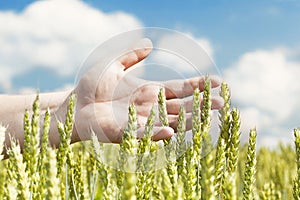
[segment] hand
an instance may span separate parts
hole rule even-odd
[[[157,104],[157,96],[160,88],[165,86],[166,103],[170,127],[162,127],[158,121],[155,123],[153,140],[157,140],[169,138],[173,135],[177,125],[177,120],[180,106],[184,104],[187,114],[187,129],[191,129],[191,122],[192,100],[187,100],[181,99],[192,95],[195,88],[199,88],[202,92],[204,85],[204,77],[197,77],[185,80],[174,80],[157,83],[144,80],[132,76],[127,73],[130,68],[141,61],[149,55],[152,49],[152,42],[148,39],[143,39],[129,52],[114,62],[106,69],[100,64],[93,67],[81,78],[79,83],[74,92],[77,96],[77,110],[75,118],[75,140],[83,140],[90,139],[90,130],[94,131],[100,141],[117,143],[121,142],[123,130],[127,123],[128,119],[128,105],[133,104],[136,106],[138,118],[138,137],[142,136],[144,126],[153,104]],[[221,101],[217,98],[212,98],[212,109],[219,109],[222,105]],[[211,77],[212,87],[216,87],[220,84],[218,79]]]

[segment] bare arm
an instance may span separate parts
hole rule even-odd
[[[5,141],[5,145],[10,148],[10,142],[9,133],[18,140],[23,149],[24,143],[24,137],[23,124],[24,112],[27,108],[27,110],[32,111],[32,105],[36,97],[35,93],[31,95],[0,95],[0,106],[1,104],[0,113],[0,121],[2,125],[7,127],[7,132]],[[47,108],[49,108],[51,112],[52,116],[51,125],[51,129],[49,135],[49,140],[52,145],[57,147],[59,143],[59,137],[56,124],[56,119],[64,120],[63,109],[67,109],[64,103],[71,92],[72,91],[64,91],[66,92],[44,93],[40,94],[41,126],[43,125],[42,123],[44,114]]]

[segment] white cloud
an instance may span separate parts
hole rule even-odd
[[[257,140],[257,145],[260,147],[267,147],[273,149],[278,149],[278,146],[279,142],[285,145],[287,144],[291,145],[293,143],[294,139],[295,138],[289,137],[282,137],[274,136],[262,135],[258,135]],[[291,131],[287,132],[291,135],[293,135]]]
[[[28,87],[20,87],[22,88],[17,88],[19,89],[15,92],[19,94],[24,94],[26,95],[31,94],[35,94],[39,91],[38,88]],[[60,87],[55,89],[54,92],[57,91],[72,91],[70,90],[74,89],[74,85],[72,84],[66,83],[68,84],[63,85]],[[51,91],[44,91],[47,92],[53,92]]]
[[[292,137],[291,131],[294,125],[300,125],[300,121],[294,116],[299,116],[300,102],[300,86],[299,82],[300,70],[300,60],[291,59],[295,52],[284,48],[277,48],[272,50],[259,50],[246,53],[240,57],[238,61],[230,67],[225,70],[224,77],[225,79],[230,85],[232,93],[233,103],[239,105],[241,109],[242,123],[243,131],[248,132],[249,128],[256,126],[260,134],[271,135],[275,136],[279,140],[285,140]],[[288,121],[290,125],[286,125]]]
[[[31,94],[36,94],[38,91],[38,89],[29,87],[21,87],[23,88],[19,88],[17,93],[20,94],[28,95]]]
[[[81,1],[73,0],[54,0],[50,1],[37,1],[31,4],[21,12],[17,13],[10,11],[0,11],[0,65],[1,69],[0,80],[0,87],[9,89],[11,85],[11,78],[35,67],[43,67],[53,69],[61,75],[70,75],[74,73],[90,51],[103,41],[118,33],[137,28],[142,26],[140,21],[131,15],[123,12],[105,13],[90,6]]]
[[[163,64],[176,72],[180,73],[195,73],[199,72],[203,73],[207,72],[212,65],[213,64],[212,60],[213,56],[213,49],[211,44],[209,40],[205,38],[198,38],[189,33],[176,33],[172,34],[167,34],[159,39],[156,45],[156,51],[153,52],[153,62]],[[195,69],[190,63],[196,64],[196,71]]]

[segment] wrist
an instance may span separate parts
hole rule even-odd
[[[57,127],[57,120],[65,124],[68,113],[69,105],[70,105],[70,101],[72,97],[71,96],[76,92],[73,90],[68,92],[66,97],[64,97],[64,101],[63,102],[59,108],[55,113],[56,120],[56,129]],[[72,143],[80,141],[80,139],[78,135],[78,132],[75,125],[75,119],[77,108],[77,102],[75,98],[74,107],[74,114],[73,125],[71,137],[71,141]],[[74,97],[77,98],[77,96]]]
[[[68,109],[69,101],[70,97],[74,90],[70,90],[68,91],[56,93],[52,93],[52,94],[48,96],[52,99],[51,101],[51,106],[49,106],[45,107],[45,109],[49,108],[51,113],[51,126],[49,138],[51,144],[54,146],[58,147],[60,143],[60,135],[58,130],[57,123],[59,121],[63,123],[65,123]],[[73,130],[75,129],[75,125],[74,125],[71,138],[72,136],[76,134],[77,136],[77,132]],[[72,141],[73,143],[73,138]]]

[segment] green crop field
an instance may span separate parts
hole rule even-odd
[[[210,135],[211,85],[208,77],[205,82],[205,87],[202,96],[197,88],[194,92],[192,114],[192,138],[186,138],[186,117],[184,108],[180,109],[177,129],[174,138],[160,142],[155,142],[151,140],[156,112],[152,109],[147,122],[143,138],[136,140],[137,124],[136,109],[134,105],[129,105],[128,123],[124,130],[122,144],[100,144],[95,134],[91,132],[92,140],[70,145],[76,102],[76,96],[71,96],[65,122],[57,122],[60,135],[60,146],[56,149],[51,148],[48,141],[48,137],[50,125],[50,112],[46,111],[44,119],[40,119],[39,100],[38,95],[33,105],[33,115],[25,110],[24,121],[24,150],[22,154],[18,142],[11,138],[12,145],[6,150],[10,158],[0,161],[0,199],[122,199],[126,200],[143,199],[171,200],[176,199],[202,199],[206,200],[217,199],[277,199],[300,199],[300,129],[294,129],[295,141],[295,146],[286,146],[279,144],[277,149],[271,150],[263,147],[256,149],[256,139],[257,133],[255,129],[249,130],[249,142],[244,145],[240,144],[240,118],[238,109],[230,107],[230,93],[226,82],[221,85],[220,95],[224,100],[224,107],[219,111],[220,125],[219,137],[215,148]],[[161,124],[168,127],[164,93],[162,88],[158,96],[158,113]],[[0,153],[3,150],[5,127],[0,128]],[[39,127],[40,120],[44,120],[44,127]],[[201,101],[204,106],[199,107]]]

